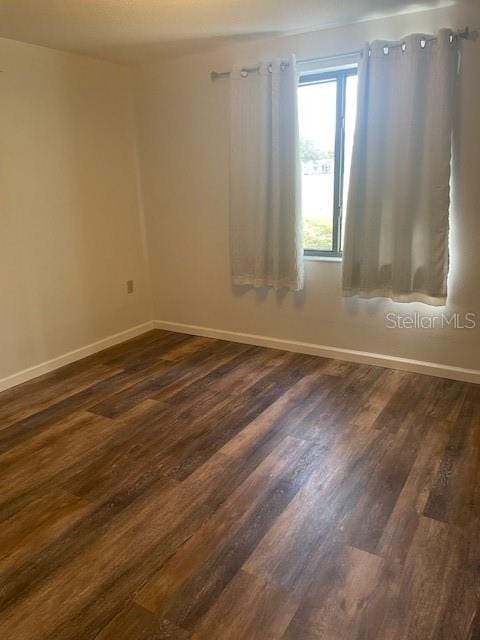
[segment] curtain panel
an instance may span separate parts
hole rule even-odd
[[[246,72],[239,68],[234,69],[231,75],[230,205],[230,241],[232,284],[260,287],[286,288],[293,291],[303,289],[303,256],[297,102],[297,77],[294,55],[286,64],[279,60],[261,63],[258,72]]]
[[[386,297],[402,302],[418,301],[436,306],[446,303],[449,260],[448,234],[449,224],[451,144],[453,102],[458,60],[457,42],[450,30],[442,30],[436,39],[420,34],[411,35],[402,42],[376,42],[364,48],[359,70],[358,108],[347,210],[343,266],[343,290],[345,296]]]

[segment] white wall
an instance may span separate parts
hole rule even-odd
[[[208,72],[294,52],[301,58],[351,51],[372,38],[398,38],[413,31],[433,31],[442,26],[480,26],[480,8],[462,13],[450,8],[305,35],[266,39],[148,65],[134,71],[118,65],[0,38],[0,300],[0,379],[153,319],[410,358],[472,369],[480,369],[480,331],[393,331],[385,328],[385,314],[391,310],[431,312],[423,305],[394,305],[386,301],[344,301],[340,294],[341,264],[307,261],[306,291],[297,295],[232,288],[229,281],[228,224],[229,80],[210,81]],[[451,294],[447,312],[480,312],[479,258],[480,216],[480,43],[465,43],[455,141],[455,189],[453,210]],[[154,308],[152,312],[142,229],[142,213],[132,109],[132,76],[135,80],[143,194],[145,205]],[[127,296],[125,280],[135,280],[135,293]]]
[[[134,130],[130,71],[125,67],[0,38],[0,348],[0,379],[151,319],[151,310],[140,224],[133,134]],[[128,278],[135,281],[136,293],[127,296],[125,282]]]
[[[358,24],[345,28],[234,45],[211,52],[145,65],[138,75],[138,112],[143,182],[156,319],[398,356],[453,366],[480,369],[480,330],[392,330],[386,328],[385,315],[388,311],[439,313],[424,305],[395,305],[387,301],[344,301],[340,295],[341,263],[306,262],[306,291],[297,295],[232,288],[229,281],[228,226],[229,80],[210,82],[210,70],[228,70],[234,63],[249,64],[263,59],[295,52],[300,59],[358,49],[364,41],[379,38],[395,39],[415,31],[433,32],[442,27],[480,26],[480,8],[467,10],[444,9]],[[480,43],[465,43],[460,84],[455,146],[455,188],[452,218],[452,263],[448,312],[477,312],[480,325],[480,252],[478,248],[480,231]]]

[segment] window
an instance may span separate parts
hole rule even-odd
[[[357,68],[350,68],[300,76],[298,94],[301,166],[302,174],[302,206],[305,255],[340,257],[342,253],[343,230],[344,226],[342,217],[348,189],[356,110],[357,80]]]

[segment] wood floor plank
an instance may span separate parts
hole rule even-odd
[[[214,553],[225,540],[232,538],[251,516],[261,496],[290,471],[291,465],[309,448],[309,444],[286,436],[254,470],[221,506],[185,544],[181,546],[150,579],[136,596],[135,600],[150,611],[158,612],[167,606],[172,596],[201,565]]]
[[[193,507],[188,505],[192,498],[192,494],[163,482],[157,483],[141,496],[142,502],[132,502],[113,519],[107,522],[103,534],[86,540],[86,546],[79,551],[74,548],[74,554],[68,558],[68,562],[55,567],[52,575],[46,574],[39,580],[33,579],[29,585],[23,585],[21,606],[13,607],[8,603],[0,623],[0,632],[8,636],[14,633],[40,638],[55,631],[56,637],[69,636],[77,632],[86,635],[81,623],[91,621],[93,630],[105,619],[109,620],[119,605],[115,598],[108,608],[101,597],[101,584],[108,585],[113,593],[113,583],[122,575],[124,582],[119,584],[121,595],[118,599],[121,604],[143,576],[148,577],[150,569],[147,564],[142,568],[149,554],[158,544],[159,539],[163,539],[170,534],[169,528],[180,519],[177,508],[182,507],[181,514],[193,517]],[[188,535],[188,528],[184,527],[181,532],[177,531],[176,539],[180,544]],[[135,575],[133,583],[125,578],[128,570]],[[91,617],[89,621],[83,610],[88,602]],[[172,548],[167,544],[162,557],[167,557]],[[160,499],[164,505],[164,509],[159,509],[156,499]],[[33,575],[35,579],[36,569],[33,565]],[[122,555],[128,552],[128,558]]]
[[[258,382],[259,378],[265,376],[292,356],[276,350],[269,350],[254,346],[242,353],[238,354],[235,358],[224,363],[218,368],[193,382],[188,389],[181,390],[170,398],[171,403],[181,404],[192,397],[201,398],[203,393],[209,395],[213,386],[217,394],[226,391],[230,394],[240,395]]]
[[[356,425],[351,425],[327,451],[322,464],[317,467],[312,475],[263,539],[243,566],[244,570],[300,595],[307,590],[316,566],[323,563],[331,548],[330,540],[337,544],[337,531],[361,497],[373,451],[387,452],[391,438],[387,434],[366,430],[361,433]]]
[[[231,538],[227,537],[216,553],[208,557],[174,595],[164,611],[165,618],[186,629],[193,630],[232,579],[256,546],[299,489],[312,473],[318,453],[312,446],[297,460],[292,464],[287,475],[276,482],[270,487],[257,503],[247,519]]]
[[[377,553],[395,563],[399,562],[403,563],[418,525],[433,486],[449,437],[452,427],[452,423],[445,421],[439,421],[431,424],[420,447],[407,479],[398,497],[376,548]]]
[[[340,638],[359,639],[358,631],[369,608],[369,601],[379,586],[383,567],[383,560],[379,557],[351,547],[347,546],[340,549],[331,560],[327,571],[323,571],[315,581],[289,625],[284,635],[284,640],[336,640]],[[371,619],[368,626],[362,630],[363,638],[373,638],[376,621]]]
[[[80,410],[85,409],[94,401],[114,393],[116,389],[129,386],[137,380],[139,375],[137,372],[121,371],[86,388],[57,402],[53,403],[49,406],[12,424],[0,432],[0,453],[7,450],[34,435],[48,428],[57,421],[62,420]]]
[[[385,597],[383,623],[378,626],[376,639],[394,639],[409,640],[413,637],[428,640],[436,638],[442,621],[442,614],[449,601],[461,558],[457,534],[448,524],[427,518],[422,517],[413,538],[398,584],[392,583]]]
[[[177,627],[144,609],[134,603],[126,603],[124,608],[95,636],[95,640],[188,640],[191,636],[191,634]]]
[[[57,538],[51,537],[48,544],[6,571],[0,577],[3,586],[0,595],[0,611],[14,610],[15,605],[20,608],[22,603],[43,586],[66,566],[80,558],[100,540],[107,544],[112,530],[122,513],[144,494],[144,486],[136,487],[127,492],[122,491],[110,496],[106,501],[91,505],[83,511],[80,518],[74,522]],[[165,478],[154,484],[155,495],[161,501],[174,490],[176,483]],[[68,588],[75,590],[74,578]],[[97,584],[93,575],[92,585]],[[90,567],[95,571],[95,564]]]
[[[126,447],[144,432],[156,431],[152,427],[152,422],[156,427],[158,415],[165,411],[165,407],[159,403],[149,401],[140,405],[116,422],[87,412],[77,412],[63,422],[57,422],[44,432],[28,441],[22,443],[0,456],[0,468],[5,468],[5,474],[11,473],[10,466],[17,466],[16,472],[20,478],[20,487],[8,487],[10,498],[0,503],[0,522],[42,495],[59,487],[76,494],[74,483],[78,478],[80,484],[83,477],[88,485],[100,485],[97,474],[105,473],[105,465],[118,448]],[[45,461],[41,475],[22,474],[22,450],[31,446],[33,450],[32,461],[28,460],[25,469],[35,463],[35,450],[39,440],[44,437],[48,444],[40,457]],[[74,456],[75,435],[80,421],[87,421],[93,428],[93,438],[85,438],[86,433],[80,432],[76,454]],[[113,493],[125,492],[125,482],[119,482],[118,486],[113,488]],[[65,456],[58,458],[52,450],[64,449]],[[108,499],[108,492],[100,495],[100,499]],[[47,461],[54,460],[51,467]],[[100,429],[95,429],[95,425],[101,425]],[[87,482],[84,474],[89,474]],[[73,432],[70,440],[70,428]]]
[[[83,457],[106,441],[118,427],[113,421],[85,412],[78,412],[53,425],[48,434],[42,432],[36,437],[32,436],[31,440],[22,440],[15,448],[10,450],[0,458],[2,466],[0,473],[1,482],[0,487],[0,505],[27,491],[33,486],[40,484],[65,468],[70,469],[79,458]]]
[[[0,531],[0,575],[12,566],[17,566],[25,559],[37,553],[57,538],[82,517],[89,505],[85,500],[62,491],[44,495],[14,516],[2,523]]]
[[[429,496],[424,513],[429,517],[453,523],[464,524],[473,518],[480,518],[480,502],[477,488],[480,481],[479,467],[480,455],[480,418],[470,417],[459,417],[451,433],[436,479]]]
[[[167,400],[180,391],[211,371],[221,366],[246,350],[246,346],[227,343],[219,347],[208,343],[201,343],[201,348],[187,352],[188,357],[182,357],[179,362],[172,362],[162,358],[163,363],[155,371],[153,375],[141,380],[130,388],[123,389],[118,393],[111,396],[101,402],[89,407],[90,411],[107,417],[116,418],[146,399]]]
[[[0,637],[15,640],[211,640],[475,640],[480,633],[480,385],[164,331],[152,331],[0,394]]]
[[[225,499],[232,489],[232,481],[236,483],[238,467],[219,455],[211,464],[205,465],[189,480],[189,486],[168,488],[159,494],[160,485],[151,486],[142,496],[141,501],[134,502],[117,516],[113,528],[108,528],[108,535],[96,535],[81,553],[69,558],[48,580],[44,579],[39,583],[32,582],[28,591],[23,591],[22,606],[15,609],[10,606],[0,622],[0,632],[11,633],[13,629],[33,637],[41,637],[38,626],[39,619],[45,629],[55,628],[55,638],[72,637],[85,638],[102,622],[105,616],[109,616],[133,589],[165,562],[175,548],[183,544],[198,527]],[[292,481],[290,488],[294,488],[294,478],[298,481],[307,470],[300,461],[297,467],[289,470]],[[99,595],[97,578],[100,574],[106,590],[113,596],[110,601]],[[117,551],[122,548],[130,550],[126,559]],[[234,472],[229,484],[227,470],[229,465]],[[154,500],[158,495],[162,508]],[[88,602],[88,612],[83,609]]]
[[[296,383],[253,420],[235,436],[228,441],[221,449],[224,454],[234,457],[247,457],[263,446],[269,441],[273,443],[289,434],[293,434],[301,420],[312,411],[338,381],[338,379],[331,376],[323,375],[322,370],[306,375]]]
[[[240,571],[224,591],[214,605],[196,628],[195,638],[199,640],[279,640],[290,622],[298,606],[296,599],[289,593],[259,578]]]
[[[387,449],[370,467],[367,481],[364,485],[362,495],[352,511],[345,520],[344,526],[349,529],[349,543],[353,546],[375,554],[380,540],[410,473],[425,437],[426,427],[422,422],[416,420],[414,415],[410,415],[409,419],[405,421],[405,425],[394,434]]]
[[[383,370],[375,367],[362,366],[358,369],[352,368],[342,378],[332,380],[330,387],[325,397],[317,397],[318,402],[312,408],[309,414],[300,419],[291,434],[298,437],[326,443],[327,439],[334,438],[338,431],[340,425],[349,424],[364,402],[366,393],[368,394],[379,378],[383,377]]]
[[[406,372],[395,370],[386,370],[378,379],[373,386],[370,392],[363,398],[359,409],[353,417],[351,421],[360,426],[372,426],[381,413],[385,408],[400,384],[407,376]]]
[[[400,428],[407,416],[415,407],[419,403],[429,394],[434,386],[438,384],[437,380],[418,374],[410,374],[401,379],[394,393],[373,424],[374,428],[385,429],[395,432]]]
[[[209,414],[208,419],[203,421],[201,427],[197,425],[192,429],[185,429],[185,436],[169,448],[161,470],[174,479],[183,480],[234,436],[265,410],[278,398],[315,367],[315,359],[294,354],[285,354],[283,366],[279,365],[265,375],[257,375],[257,380],[251,383],[242,395],[225,396],[222,402],[218,403],[213,412]],[[207,402],[210,396],[206,396]]]
[[[455,638],[476,640],[480,635],[480,528],[477,523],[474,528],[470,527],[466,530],[456,530],[458,535],[457,546],[459,553],[459,566],[457,572],[452,578],[452,585],[448,601],[441,612],[441,618],[437,626],[437,633],[436,640],[447,640]],[[476,546],[475,553],[473,553],[472,546]]]
[[[190,342],[190,336],[169,332],[153,332],[149,339],[141,344],[136,344],[135,348],[129,348],[128,345],[123,350],[120,344],[110,352],[97,354],[96,357],[102,362],[111,367],[118,367],[120,364],[122,369],[133,370],[141,370],[156,363],[160,360],[165,360],[169,352],[182,344]]]
[[[48,407],[54,402],[60,401],[92,385],[120,372],[120,370],[114,370],[102,364],[73,368],[71,374],[60,376],[57,371],[54,378],[51,373],[41,377],[42,381],[28,382],[3,393],[0,407],[0,431]],[[17,392],[22,387],[22,393]]]

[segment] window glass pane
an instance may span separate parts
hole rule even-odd
[[[337,83],[334,79],[316,84],[300,86],[298,93],[301,167],[302,171],[302,206],[304,233],[304,249],[332,251],[333,235],[334,166],[335,159],[336,102]]]
[[[343,194],[343,217],[346,213],[347,203],[352,153],[353,142],[355,127],[357,100],[357,75],[347,76],[346,83],[345,125],[344,163]],[[344,216],[342,228],[342,247],[345,225],[345,218]]]

